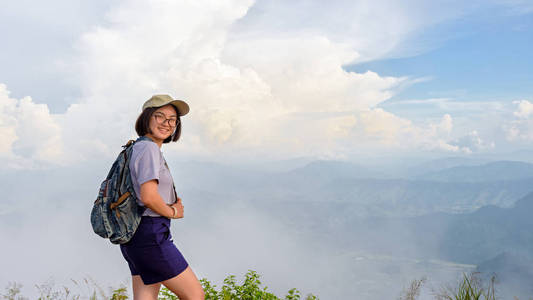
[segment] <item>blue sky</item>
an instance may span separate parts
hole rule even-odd
[[[445,40],[438,42],[430,49],[414,56],[379,60],[347,66],[346,69],[361,72],[371,70],[385,76],[408,76],[416,78],[428,78],[426,81],[410,86],[384,103],[409,99],[450,98],[461,101],[485,101],[489,100],[508,101],[531,98],[533,94],[533,55],[533,13],[515,14],[503,14],[490,9],[491,16],[481,16],[474,15],[470,18],[462,19],[430,29],[417,38],[421,40],[444,36]]]

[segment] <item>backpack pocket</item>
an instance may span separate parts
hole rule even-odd
[[[100,198],[98,198],[93,206],[91,213],[91,224],[94,232],[100,236],[104,238],[108,238],[108,233],[105,226],[104,221],[104,215],[102,209],[102,205],[101,201],[104,201]]]
[[[107,202],[107,194],[106,196],[107,190],[108,180],[104,180],[101,184],[97,197],[97,198],[94,202],[90,218],[92,227],[94,232],[100,236],[104,238],[109,238],[109,233],[105,225],[105,221],[104,206]]]

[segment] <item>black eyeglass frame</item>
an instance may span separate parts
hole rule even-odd
[[[167,119],[165,115],[162,113],[158,112],[154,112],[152,115],[155,119],[158,124],[163,124],[167,123],[169,127],[173,128],[177,126],[180,122],[180,118],[173,118]],[[169,122],[173,120],[175,120],[176,124],[174,125],[173,125]],[[161,120],[160,122],[160,118],[163,119],[162,122]]]

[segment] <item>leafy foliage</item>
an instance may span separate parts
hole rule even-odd
[[[399,300],[416,300],[417,298],[420,294],[420,290],[423,284],[426,280],[425,276],[422,278],[413,280],[408,288],[404,290],[399,298]]]
[[[262,287],[259,274],[252,270],[248,270],[242,283],[238,283],[235,275],[230,275],[225,278],[221,289],[217,290],[215,285],[203,277],[200,281],[204,290],[206,300],[281,300],[302,300],[301,292],[295,288],[290,289],[283,299],[266,290],[267,286]],[[443,287],[439,292],[433,292],[436,300],[496,300],[495,284],[496,280],[493,275],[487,285],[480,279],[479,272],[468,274],[463,274],[462,280],[454,286]],[[91,289],[84,296],[73,294],[69,288],[64,286],[58,290],[53,288],[53,282],[49,281],[35,286],[39,293],[39,300],[57,299],[68,300],[88,299],[93,300],[100,299],[123,300],[129,299],[127,288],[122,285],[117,289],[110,288],[107,293],[91,278],[82,280]],[[409,287],[402,291],[399,300],[415,300],[419,297],[421,288],[427,279],[423,277],[412,281]],[[1,300],[27,300],[29,299],[20,295],[22,285],[15,282],[10,282],[5,289],[5,293],[0,295]],[[179,298],[164,286],[160,291],[158,296],[158,300],[179,300]],[[303,300],[318,300],[319,298],[312,294],[307,294]],[[77,287],[81,286],[77,281],[73,280]]]
[[[120,288],[113,290],[113,293],[111,297],[111,300],[124,300],[128,299],[127,291],[126,287],[120,287]]]
[[[19,295],[22,285],[15,282],[9,282],[6,288],[6,293],[1,295],[1,299],[10,300],[27,300],[28,298],[23,297]]]
[[[237,283],[235,275],[228,275],[223,281],[223,285],[219,291],[216,290],[216,285],[211,284],[207,279],[203,278],[200,281],[204,290],[206,300],[233,300],[237,299],[252,300],[256,299],[267,300],[297,300],[301,299],[300,292],[295,288],[289,290],[285,298],[279,298],[272,293],[267,291],[268,286],[261,287],[260,275],[256,272],[249,269],[242,284]],[[167,289],[164,286],[160,291],[158,298],[164,300],[176,300],[179,298]],[[304,300],[317,300],[318,298],[314,295],[308,294]]]
[[[463,278],[457,287],[453,288],[448,287],[441,290],[436,296],[438,300],[496,300],[495,289],[495,278],[496,277],[492,276],[488,285],[484,286],[483,282],[479,278],[478,273],[471,273],[470,275],[463,274]]]
[[[215,285],[204,278],[200,280],[204,291],[206,300],[234,300],[238,299],[251,300],[259,299],[264,300],[298,300],[302,299],[300,291],[295,288],[290,289],[284,298],[279,298],[275,295],[267,290],[267,286],[262,287],[259,274],[252,270],[248,270],[242,283],[238,283],[235,275],[230,275],[226,277],[220,290],[217,290]],[[54,299],[67,300],[73,300],[86,299],[95,300],[100,299],[123,300],[129,299],[128,290],[123,284],[117,288],[108,288],[107,292],[94,280],[89,277],[79,282],[73,279],[72,281],[83,296],[79,294],[75,294],[66,286],[56,289],[52,280],[49,280],[44,283],[39,285],[35,285],[39,295],[38,300],[50,300]],[[5,300],[27,300],[29,299],[20,295],[22,285],[15,282],[8,284],[4,294],[0,294],[0,299]],[[159,291],[158,299],[163,300],[180,300],[177,296],[165,287]],[[319,300],[315,295],[309,294],[303,300]]]

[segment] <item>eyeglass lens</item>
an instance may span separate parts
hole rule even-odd
[[[178,119],[177,118],[173,118],[167,119],[166,118],[164,115],[159,113],[155,113],[154,116],[156,120],[159,124],[164,124],[162,123],[168,122],[168,125],[172,127],[176,126],[178,121]]]

